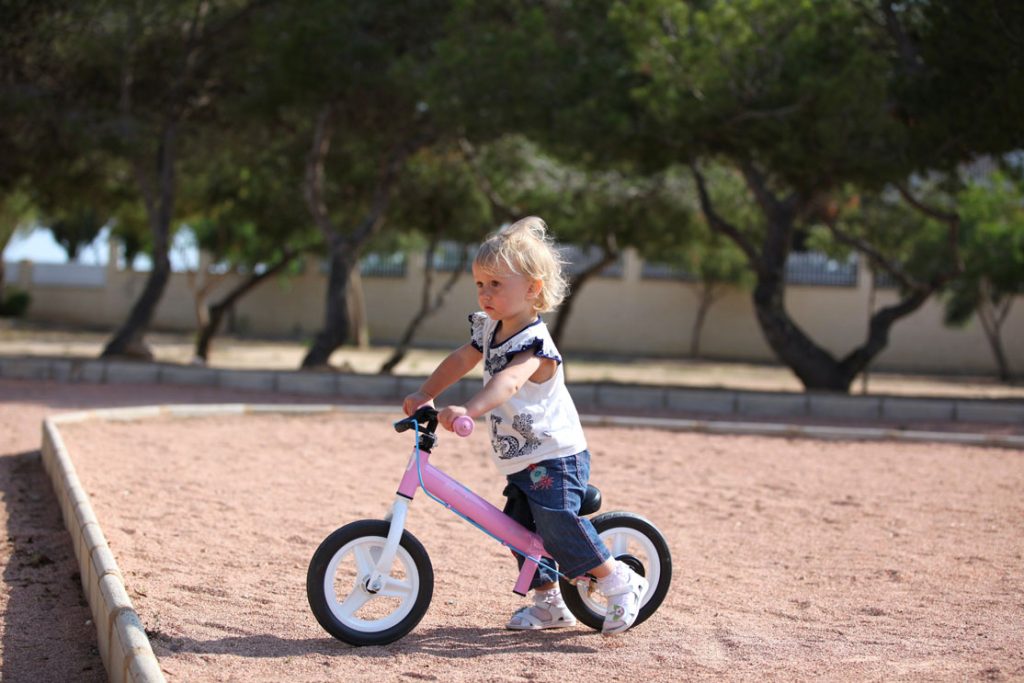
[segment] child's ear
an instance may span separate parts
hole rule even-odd
[[[534,298],[538,298],[543,288],[543,281],[539,279],[534,279],[528,289],[527,294],[530,297]]]

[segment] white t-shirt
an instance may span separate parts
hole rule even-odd
[[[471,344],[484,355],[484,384],[506,367],[517,354],[525,351],[557,361],[557,368],[553,377],[542,383],[527,381],[516,394],[489,413],[489,425],[495,463],[500,472],[507,475],[523,470],[529,465],[550,459],[574,455],[586,450],[587,446],[577,411],[565,385],[562,359],[544,322],[540,319],[514,334],[502,343],[495,345],[494,338],[498,324],[481,311],[468,316],[471,326]]]

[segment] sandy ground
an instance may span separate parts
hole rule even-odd
[[[317,625],[305,601],[306,566],[319,541],[338,525],[386,513],[408,452],[408,437],[390,430],[391,414],[373,416],[267,416],[66,425],[62,430],[169,681],[287,681],[842,680],[1024,680],[1024,455],[1018,451],[925,444],[844,443],[672,433],[643,429],[589,428],[595,482],[605,492],[605,509],[630,509],[650,517],[667,536],[675,561],[675,584],[660,611],[633,632],[608,640],[584,628],[529,634],[506,633],[502,624],[521,601],[512,594],[513,562],[498,545],[421,495],[413,504],[408,527],[427,547],[437,576],[433,603],[422,623],[405,639],[386,647],[356,649],[333,640]],[[159,387],[115,387],[0,381],[0,475],[7,540],[3,547],[2,657],[3,681],[104,680],[66,535],[39,461],[39,420],[50,412],[105,405],[282,400],[289,399]],[[435,452],[435,463],[496,503],[502,482],[486,458],[486,440],[481,432],[466,440],[448,437]]]

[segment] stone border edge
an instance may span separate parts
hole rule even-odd
[[[91,410],[60,414],[44,419],[42,433],[42,461],[58,499],[66,527],[71,535],[83,587],[96,627],[100,654],[111,682],[167,683],[141,621],[128,595],[123,576],[110,549],[57,425],[92,420],[135,420],[163,416],[178,418],[251,414],[394,413],[394,406],[314,404],[175,404],[169,405]],[[1019,436],[812,425],[692,420],[591,415],[582,415],[581,419],[586,425],[650,428],[718,434],[794,437],[833,440],[890,440],[908,442],[933,442],[1024,449],[1024,437]]]

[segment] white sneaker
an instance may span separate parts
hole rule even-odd
[[[550,591],[534,591],[534,605],[522,607],[513,614],[506,626],[510,630],[535,630],[576,626],[577,621],[565,604],[560,592],[557,588]]]
[[[643,597],[649,586],[647,579],[639,575],[623,563],[619,562],[613,575],[598,583],[599,590],[607,598],[607,610],[602,629],[603,635],[614,635],[625,631],[631,627],[637,618]]]

